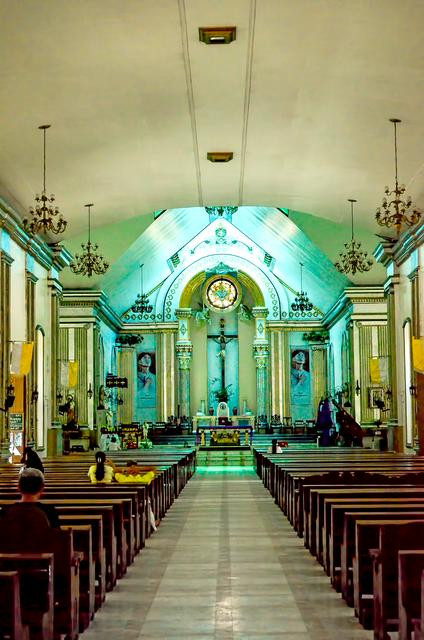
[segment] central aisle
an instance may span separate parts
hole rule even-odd
[[[332,589],[321,567],[309,554],[252,469],[231,467],[219,468],[199,468],[144,549],[112,593],[107,594],[107,600],[82,638],[89,640],[171,640],[176,639],[275,640],[364,640],[373,638],[373,633],[362,629],[351,610]]]

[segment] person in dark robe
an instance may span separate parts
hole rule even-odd
[[[322,435],[320,441],[321,446],[331,446],[332,442],[332,435],[334,428],[333,420],[332,419],[330,402],[328,398],[323,399],[319,405],[317,419],[316,424],[317,430],[322,432]]]
[[[24,450],[21,462],[24,466],[24,468],[28,468],[37,469],[44,475],[44,467],[40,458],[36,452],[30,446],[26,446]]]

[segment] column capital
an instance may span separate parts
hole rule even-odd
[[[182,370],[186,370],[190,369],[191,365],[192,353],[192,344],[190,343],[178,344],[177,342],[176,347],[176,354],[178,359],[179,369]]]
[[[14,261],[14,257],[13,259],[8,253],[3,250],[1,250],[0,253],[0,258],[1,262],[6,264],[10,266]]]
[[[190,308],[180,308],[175,310],[175,314],[178,319],[189,318],[192,316],[192,309]]]
[[[256,318],[261,318],[266,319],[269,314],[269,309],[266,307],[261,307],[257,306],[259,307],[253,307],[252,310],[252,315]]]
[[[62,294],[63,289],[62,285],[58,279],[54,278],[48,278],[47,280],[47,284],[50,290],[52,295],[61,296]]]
[[[400,284],[400,274],[398,273],[394,273],[396,274],[393,274],[387,278],[384,284],[384,289],[385,295],[394,294],[395,292],[396,287]]]
[[[268,344],[253,344],[253,356],[256,361],[256,368],[263,368],[267,366],[269,355]]]
[[[38,282],[39,278],[29,270],[26,270],[26,277],[27,281],[32,283],[35,284]]]

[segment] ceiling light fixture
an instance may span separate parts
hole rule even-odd
[[[86,244],[82,243],[81,246],[83,250],[83,254],[75,254],[75,260],[69,265],[74,274],[83,275],[90,277],[94,274],[101,275],[105,273],[109,267],[109,264],[104,260],[103,256],[97,253],[98,245],[91,242],[91,208],[94,204],[87,204],[84,206],[88,208],[88,240]]]
[[[419,209],[412,207],[412,200],[410,196],[403,197],[406,191],[406,185],[399,185],[398,179],[397,142],[397,125],[402,121],[394,117],[389,120],[394,124],[394,147],[395,169],[395,187],[391,192],[388,186],[385,187],[385,193],[386,197],[383,198],[382,205],[376,210],[376,221],[382,226],[391,227],[395,227],[398,236],[402,226],[410,227],[416,224],[421,217],[422,213]]]
[[[300,291],[295,298],[295,302],[291,303],[291,307],[294,312],[300,312],[302,313],[311,311],[313,309],[313,305],[310,301],[307,294],[303,289],[303,280],[302,275],[304,263],[300,263]]]
[[[357,272],[369,271],[374,262],[369,257],[366,251],[361,250],[361,243],[354,239],[353,209],[354,203],[358,201],[354,199],[347,199],[351,206],[351,241],[344,244],[345,251],[339,254],[340,260],[334,264],[339,272],[347,274],[351,272],[353,276]]]
[[[215,151],[217,152],[207,152],[207,159],[210,161],[214,163],[223,163],[228,162],[233,159],[233,152],[219,152]]]
[[[236,39],[236,29],[235,25],[230,27],[199,27],[199,41],[209,45],[229,44]]]
[[[137,296],[135,303],[132,305],[131,310],[134,313],[141,313],[141,314],[145,313],[149,314],[153,312],[153,307],[150,303],[147,294],[143,292],[143,263],[140,266],[140,292]]]
[[[35,208],[31,207],[29,211],[32,217],[31,223],[28,219],[23,219],[23,227],[33,235],[37,233],[46,233],[50,232],[56,234],[64,232],[68,223],[63,218],[61,214],[56,223],[54,219],[59,213],[59,206],[52,204],[56,201],[53,193],[50,197],[46,195],[46,131],[52,125],[42,125],[37,128],[43,131],[43,189],[41,195],[36,194],[35,199],[36,203]]]

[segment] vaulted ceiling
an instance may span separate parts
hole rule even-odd
[[[87,221],[84,203],[93,202],[93,225],[104,254],[115,261],[152,221],[154,210],[221,204],[283,207],[332,260],[343,247],[335,245],[335,240],[349,239],[348,197],[357,197],[356,222],[359,236],[371,250],[378,240],[373,233],[389,233],[375,224],[374,213],[382,198],[385,184],[394,184],[393,131],[388,119],[395,116],[404,120],[399,129],[399,176],[418,205],[424,205],[423,154],[424,53],[420,34],[424,19],[423,0],[380,0],[351,2],[344,0],[90,0],[0,0],[0,193],[24,218],[42,184],[42,138],[38,126],[49,122],[53,127],[47,132],[47,190],[55,192],[60,209],[69,224],[62,240],[72,251],[84,237]],[[198,27],[236,25],[237,39],[229,45],[209,46],[199,42]],[[213,164],[206,159],[207,151],[233,151],[232,162]],[[379,267],[357,281],[381,282],[384,270]]]

